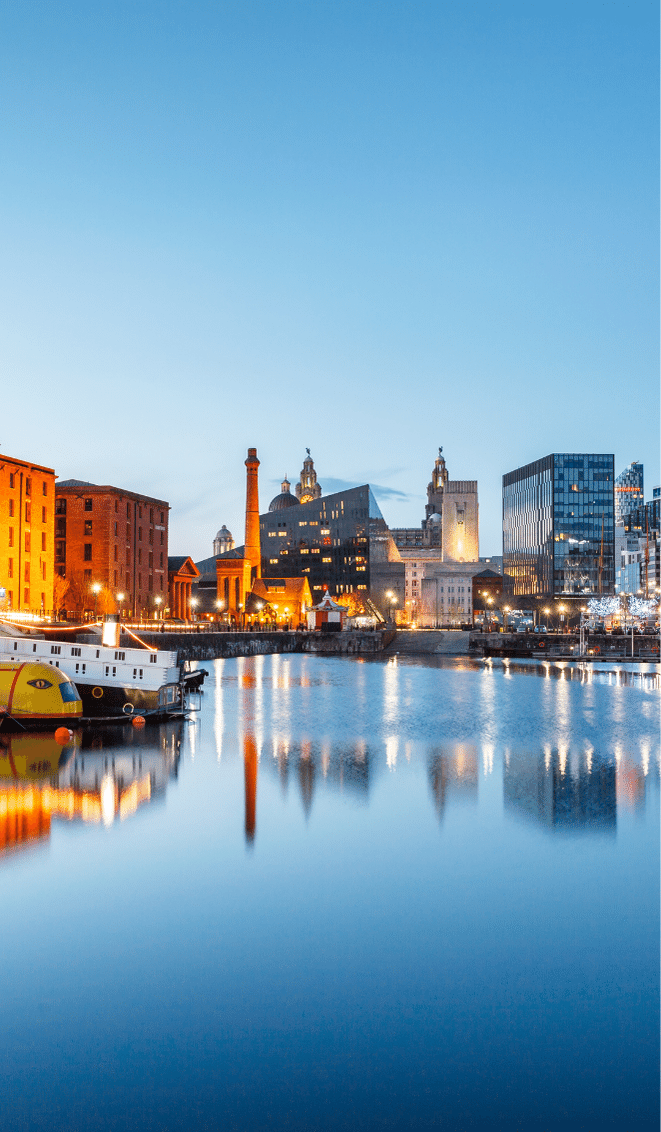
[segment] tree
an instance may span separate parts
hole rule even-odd
[[[53,588],[53,604],[54,610],[57,614],[64,606],[64,599],[70,588],[70,582],[63,576],[59,574],[55,574]]]

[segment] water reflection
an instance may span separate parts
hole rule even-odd
[[[434,803],[439,819],[443,818],[447,804],[451,800],[476,803],[478,795],[478,754],[477,747],[467,744],[457,744],[450,747],[433,748],[428,755],[428,775]]]
[[[125,820],[141,806],[164,794],[168,779],[177,774],[184,724],[176,721],[142,731],[129,727],[74,734],[71,742],[63,748],[49,733],[22,734],[2,737],[0,741],[0,855],[50,838],[52,819],[110,825],[116,820]]]
[[[551,831],[615,833],[617,800],[615,762],[595,762],[591,752],[569,760],[567,749],[557,749],[541,754],[513,751],[504,765],[503,788],[505,807],[518,814],[532,818]]]

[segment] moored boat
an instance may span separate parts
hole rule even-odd
[[[74,683],[80,695],[83,721],[124,721],[134,715],[156,720],[182,715],[186,709],[188,685],[174,651],[116,647],[101,644],[37,639],[31,636],[19,637],[0,637],[0,661],[37,660],[59,671]]]
[[[79,722],[83,712],[82,700],[76,687],[65,673],[39,661],[24,661],[18,659],[0,661],[0,726],[7,729],[43,727],[52,728],[65,723]]]

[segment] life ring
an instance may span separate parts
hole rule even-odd
[[[596,645],[595,647],[594,645],[593,652],[595,654],[600,654],[601,651],[600,646]]]
[[[104,693],[102,688],[98,686],[92,689],[92,696],[97,699],[102,698]]]
[[[545,648],[546,646],[546,641],[542,640],[541,639],[538,643],[538,647],[541,648]]]
[[[132,715],[134,710],[134,705],[127,701],[123,706],[122,710],[124,714],[128,715]]]

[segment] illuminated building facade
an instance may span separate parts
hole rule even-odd
[[[625,517],[644,502],[644,469],[642,463],[632,462],[615,479],[614,497],[615,511],[615,526],[623,525]]]
[[[76,479],[57,482],[55,494],[55,572],[70,583],[62,601],[67,610],[111,612],[119,608],[134,616],[153,616],[163,611],[167,601],[168,575],[168,528],[169,506],[167,502],[110,486],[100,486]]]
[[[0,610],[10,610],[30,613],[36,615],[51,611],[53,607],[53,568],[54,496],[55,474],[53,469],[4,455],[0,455]]]
[[[503,570],[513,578],[513,595],[578,597],[614,593],[614,456],[610,454],[552,454],[503,476]]]
[[[186,620],[190,618],[191,612],[192,586],[201,574],[189,556],[168,557],[168,613],[171,618]]]
[[[396,565],[403,584],[403,566],[401,558],[369,485],[362,486],[316,498],[300,505],[267,512],[260,516],[262,548],[262,577],[307,577],[314,601],[318,602],[326,588],[332,596],[355,591],[367,593],[380,587],[390,576],[389,567]]]
[[[300,480],[295,489],[296,497],[301,505],[320,498],[322,494],[322,489],[317,480],[317,475],[314,469],[314,463],[311,457],[309,449],[306,449],[307,455],[300,474]]]
[[[424,520],[419,528],[405,528],[393,529],[392,536],[399,549],[411,554],[420,549],[434,549],[437,558],[443,562],[476,562],[479,558],[479,517],[477,481],[450,481],[442,448],[440,447],[428,486]]]

